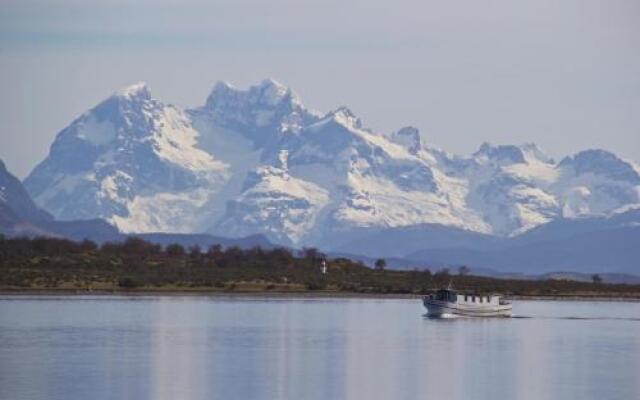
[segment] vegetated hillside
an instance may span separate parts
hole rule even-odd
[[[321,272],[321,262],[327,258],[313,248],[295,253],[283,248],[267,250],[256,248],[244,250],[236,247],[223,248],[217,244],[205,250],[197,246],[187,249],[179,245],[159,246],[137,238],[129,238],[123,243],[106,243],[99,247],[91,241],[75,242],[53,238],[19,239],[0,238],[0,290],[60,290],[89,291],[96,290],[119,291],[132,289],[156,291],[169,290],[187,291],[191,290],[210,291],[313,291],[322,290],[332,292],[393,294],[424,294],[453,283],[457,289],[479,293],[500,292],[509,295],[538,296],[597,296],[640,297],[640,285],[615,285],[599,283],[597,279],[590,283],[562,280],[508,280],[464,275],[452,276],[445,270],[432,273],[428,270],[400,271],[375,270],[345,258],[327,259],[327,274]]]
[[[139,238],[151,243],[157,244],[163,246],[167,246],[173,244],[179,244],[185,247],[199,246],[201,248],[206,249],[213,245],[218,245],[226,247],[237,247],[243,249],[249,249],[257,247],[264,249],[270,249],[276,247],[262,235],[258,234],[240,238],[229,238],[219,237],[207,234],[182,234],[160,233],[147,233],[145,234],[130,235],[130,236]]]

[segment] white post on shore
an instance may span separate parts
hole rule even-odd
[[[324,276],[327,272],[327,265],[326,260],[323,259],[321,263],[321,272]]]

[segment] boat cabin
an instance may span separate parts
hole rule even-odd
[[[500,304],[500,296],[494,295],[486,295],[464,294],[460,294],[452,290],[448,289],[443,289],[438,291],[435,295],[431,295],[430,298],[433,300],[444,301],[452,303],[461,304],[479,304],[496,305]]]

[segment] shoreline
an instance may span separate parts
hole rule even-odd
[[[80,296],[148,297],[219,297],[296,298],[345,299],[349,298],[378,299],[419,299],[424,295],[418,294],[388,293],[362,293],[354,292],[297,290],[285,291],[250,290],[236,290],[232,291],[224,290],[191,289],[183,290],[145,289],[110,290],[102,289],[93,290],[71,289],[48,289],[2,288],[0,292],[0,297],[9,296],[16,297],[41,296],[45,297],[62,296],[70,297]],[[640,294],[613,295],[559,294],[546,296],[542,295],[518,295],[504,296],[507,300],[548,301],[595,301],[618,302],[640,302]]]

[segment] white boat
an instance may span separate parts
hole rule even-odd
[[[427,315],[433,317],[445,318],[462,316],[475,317],[510,317],[512,312],[512,306],[510,302],[504,301],[499,295],[488,295],[462,294],[450,289],[443,289],[438,291],[435,295],[423,296],[423,303],[428,312]]]

